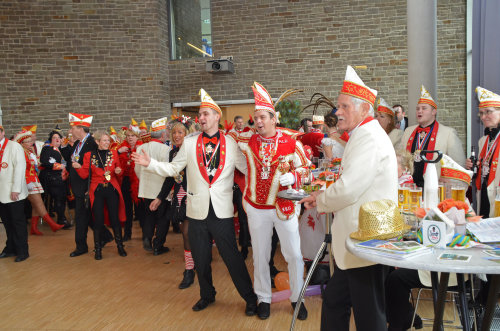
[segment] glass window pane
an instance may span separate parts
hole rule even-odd
[[[210,6],[210,0],[169,0],[170,47],[171,60],[184,59],[196,57],[212,57],[211,23]]]

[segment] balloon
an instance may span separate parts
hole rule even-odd
[[[309,285],[306,289],[305,296],[312,296],[321,294],[321,285]]]
[[[281,272],[277,274],[274,279],[275,286],[278,291],[282,291],[285,290],[290,289],[289,281],[289,277],[288,273],[284,272]]]
[[[277,302],[279,302],[287,299],[291,296],[291,292],[288,288],[287,290],[277,291],[272,293],[272,303]]]

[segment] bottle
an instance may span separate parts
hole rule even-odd
[[[478,171],[477,161],[477,158],[475,154],[475,146],[471,146],[471,154],[470,159],[472,163],[472,169],[471,169],[473,172],[473,177],[474,179],[477,175]]]

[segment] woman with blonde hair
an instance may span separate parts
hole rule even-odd
[[[170,206],[168,208],[169,219],[174,223],[180,223],[183,237],[184,248],[185,270],[183,274],[183,278],[179,286],[180,289],[188,288],[194,281],[194,262],[191,253],[188,236],[188,221],[186,218],[187,181],[186,174],[186,168],[175,177],[166,177],[161,190],[157,198],[150,204],[150,208],[153,212],[160,206],[161,202],[165,200],[173,187],[174,191]],[[189,117],[182,116],[171,123],[171,134],[170,141],[173,147],[169,155],[169,163],[173,160],[183,143],[185,137],[194,132],[194,125]]]
[[[89,194],[92,214],[94,221],[95,260],[102,260],[102,240],[105,218],[105,207],[107,210],[110,224],[113,230],[115,241],[117,245],[119,255],[123,257],[127,256],[122,240],[121,223],[126,220],[124,203],[119,183],[119,177],[122,173],[120,162],[117,152],[109,150],[111,139],[108,133],[104,131],[96,131],[94,137],[99,149],[95,151],[88,152],[84,155],[83,166],[77,162],[73,162],[72,165],[82,179],[87,179],[90,175]]]

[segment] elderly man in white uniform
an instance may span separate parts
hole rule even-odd
[[[359,258],[349,253],[345,247],[345,242],[350,234],[358,229],[359,208],[363,203],[383,199],[397,200],[397,162],[395,152],[389,137],[373,117],[373,106],[377,92],[364,84],[352,67],[348,66],[343,86],[337,101],[338,126],[349,133],[349,138],[343,155],[339,179],[324,191],[318,191],[302,201],[309,208],[317,206],[319,212],[335,212],[332,228],[332,247],[336,264],[333,275],[327,285],[323,299],[321,323],[321,330],[349,330],[350,311],[352,306],[357,330],[383,331],[387,330],[385,312],[384,285],[386,267]]]

